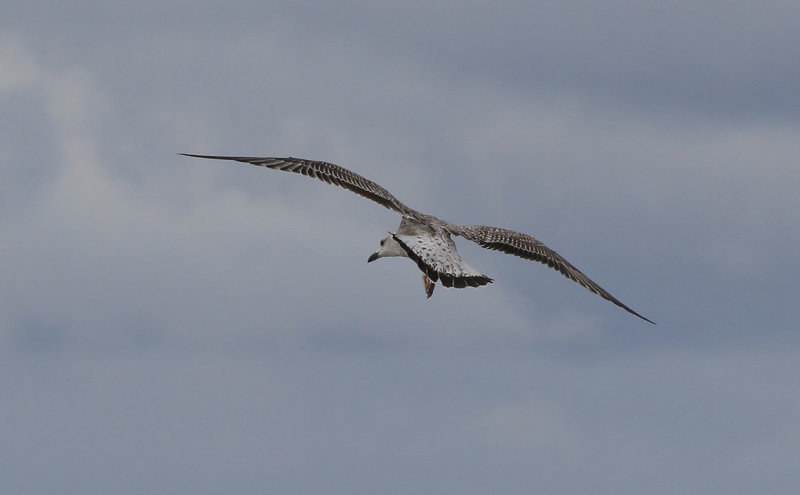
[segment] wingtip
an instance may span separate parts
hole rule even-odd
[[[181,153],[179,151],[178,155],[190,157],[203,158],[222,158],[220,157],[208,155],[201,155],[197,154]]]
[[[631,314],[637,317],[654,325],[657,323],[643,316],[622,303],[615,299],[611,299],[611,302],[615,303],[617,305]]]
[[[657,323],[639,314],[634,312],[633,314],[646,321],[654,325],[657,325]]]
[[[255,164],[254,161],[259,161],[265,159],[261,157],[232,156],[216,155],[188,154],[190,153],[178,153],[178,155],[190,157],[200,158],[207,159],[224,160],[251,163]]]

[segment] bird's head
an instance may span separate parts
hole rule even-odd
[[[377,260],[378,258],[396,256],[407,257],[406,253],[400,245],[394,238],[394,234],[390,232],[388,236],[384,238],[380,242],[380,248],[369,257],[367,261],[370,262]]]

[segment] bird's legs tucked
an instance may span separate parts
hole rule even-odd
[[[427,299],[431,297],[434,291],[435,286],[435,282],[431,281],[429,277],[427,275],[423,275],[423,280],[427,297]]]

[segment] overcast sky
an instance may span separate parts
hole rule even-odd
[[[420,2],[145,2],[6,2],[0,26],[0,492],[11,494],[293,494],[548,493],[571,494],[786,494],[800,491],[800,290],[800,61],[800,3],[786,1]],[[381,184],[411,207],[457,223],[497,225],[528,233],[552,247],[630,307],[659,324],[651,326],[539,264],[457,242],[462,256],[496,282],[480,289],[439,289],[427,301],[418,268],[408,259],[365,260],[400,217],[352,193],[295,175],[240,164],[185,158],[176,152],[313,158],[341,164]]]

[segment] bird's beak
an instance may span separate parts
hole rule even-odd
[[[367,261],[368,263],[374,261],[379,258],[378,252],[376,252],[371,255],[370,256]]]

